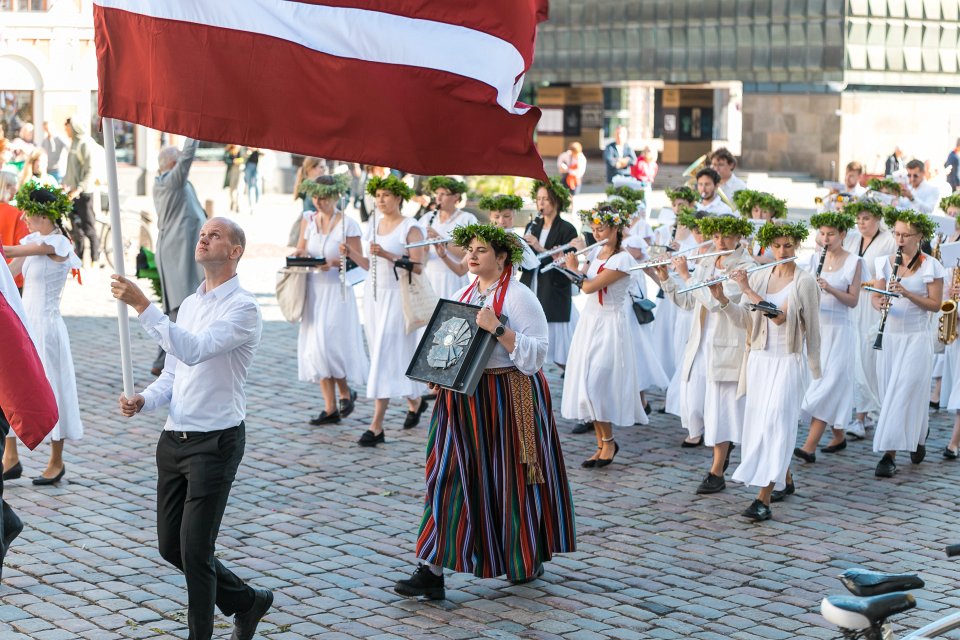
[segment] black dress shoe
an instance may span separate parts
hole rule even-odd
[[[795,492],[795,486],[793,482],[791,482],[786,484],[784,489],[780,490],[774,490],[771,495],[771,502],[780,502],[784,500],[788,495],[793,495]]]
[[[717,493],[725,489],[725,479],[721,476],[716,476],[711,473],[708,473],[704,480],[699,485],[696,491],[696,494],[710,494]]]
[[[357,398],[357,392],[353,390],[350,390],[349,395],[349,399],[343,399],[339,400],[339,405],[338,405],[340,417],[345,418],[349,416],[353,411],[355,407],[355,402]]]
[[[59,483],[62,479],[65,473],[65,464],[61,469],[61,470],[56,476],[52,478],[48,478],[41,476],[32,480],[33,485],[41,486],[54,485]]]
[[[436,576],[426,565],[420,563],[410,578],[400,580],[395,583],[394,591],[401,595],[411,597],[425,597],[431,600],[441,600],[445,599],[444,579],[443,575]]]
[[[420,405],[416,411],[408,411],[402,428],[406,429],[416,427],[419,423],[421,415],[425,412],[428,406],[428,401],[421,398]]]
[[[770,507],[766,505],[759,499],[755,499],[751,505],[742,514],[742,516],[757,522],[768,520],[772,517],[772,511]]]
[[[308,422],[312,425],[317,426],[325,424],[339,423],[341,419],[341,415],[339,411],[336,411],[330,414],[324,411],[319,414],[317,418],[312,419]]]
[[[841,451],[846,449],[847,445],[846,438],[839,443],[835,445],[831,445],[823,447],[819,450],[824,453],[833,453]]]
[[[544,573],[544,568],[542,563],[538,563],[531,574],[523,578],[509,579],[509,582],[514,585],[522,585],[533,581],[541,577]]]
[[[358,440],[359,446],[372,447],[385,442],[384,432],[382,430],[379,434],[375,434],[370,430],[366,430]]]
[[[926,451],[925,445],[921,444],[917,446],[916,451],[910,453],[910,459],[913,464],[919,464],[925,459]]]
[[[619,445],[614,441],[615,448],[614,455],[610,459],[606,459],[601,457],[596,459],[596,467],[599,468],[606,467],[612,463],[616,455],[619,451]]]
[[[589,432],[594,431],[594,426],[592,422],[579,422],[571,431],[572,434],[581,434]]]
[[[939,409],[940,403],[938,402],[930,401],[929,404],[930,409],[934,411],[938,411]]]
[[[798,447],[794,449],[794,456],[803,460],[808,463],[816,463],[816,457],[815,453],[809,453]]]
[[[243,613],[237,613],[234,618],[234,628],[231,636],[231,640],[252,640],[255,635],[258,624],[270,608],[273,602],[273,594],[271,590],[254,588],[254,603],[248,611]]]
[[[0,559],[1,559],[15,539],[19,536],[23,529],[23,524],[19,517],[14,512],[11,516],[16,519],[13,523],[8,523],[4,530],[4,535],[2,543],[3,547],[0,551]]]
[[[651,405],[648,401],[645,406],[643,408],[644,412],[649,416],[652,412],[652,407]]]
[[[696,442],[691,442],[685,439],[681,444],[681,448],[695,448],[701,446],[703,443],[703,436],[701,435]]]
[[[732,451],[736,448],[734,443],[731,442],[728,447],[723,467],[723,472],[727,471],[728,467],[729,467],[730,459]]]
[[[657,410],[657,413],[662,414],[666,414],[667,412],[666,408],[665,406]]]
[[[958,458],[958,451],[951,449],[948,444],[943,450],[942,454],[945,459],[953,460]]]
[[[885,454],[881,459],[876,468],[874,476],[888,478],[893,477],[896,472],[896,465],[893,458],[890,454]]]
[[[23,469],[21,463],[18,461],[14,466],[7,470],[2,472],[2,480],[5,481],[17,479],[22,476]]]

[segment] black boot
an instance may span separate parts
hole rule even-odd
[[[410,578],[397,581],[394,587],[395,592],[401,595],[411,597],[419,597],[424,596],[431,600],[440,600],[445,599],[444,579],[443,575],[436,576],[427,565],[420,563]]]

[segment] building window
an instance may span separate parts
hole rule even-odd
[[[136,164],[136,128],[133,124],[113,119],[116,156],[117,164]],[[104,143],[103,131],[101,129],[101,119],[98,113],[97,101],[98,97],[98,92],[94,90],[91,94],[91,136],[101,147]]]
[[[0,12],[42,12],[47,11],[47,0],[0,0]]]
[[[18,135],[23,124],[33,122],[33,91],[5,90],[0,89],[0,109],[2,109],[2,122],[4,137],[11,140]]]

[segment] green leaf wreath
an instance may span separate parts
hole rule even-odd
[[[469,248],[470,242],[475,238],[487,243],[497,252],[507,252],[509,262],[516,265],[523,260],[523,246],[518,236],[497,226],[485,224],[472,224],[454,228],[451,234],[454,245],[465,249]]]

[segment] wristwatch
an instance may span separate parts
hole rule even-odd
[[[498,325],[498,326],[494,331],[493,333],[494,337],[498,339],[504,335],[505,331],[505,327],[502,323]]]

